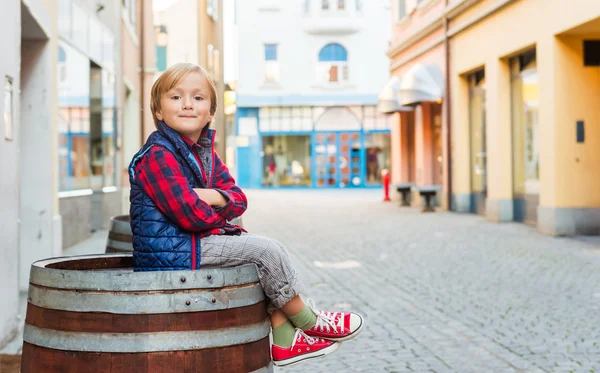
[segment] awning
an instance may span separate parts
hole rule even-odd
[[[410,107],[402,107],[399,103],[399,92],[401,83],[401,79],[397,76],[393,76],[390,80],[384,87],[379,95],[378,99],[378,103],[377,107],[379,112],[384,113],[390,113],[402,111],[411,111],[414,109]]]
[[[398,105],[402,106],[413,105],[423,102],[434,101],[438,101],[442,99],[444,94],[444,77],[438,66],[434,64],[414,64],[403,76],[400,83],[398,97],[399,95]]]

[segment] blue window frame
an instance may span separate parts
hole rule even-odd
[[[332,43],[323,47],[319,53],[319,61],[323,62],[336,61],[347,61],[347,52],[345,48],[341,45],[336,43]]]
[[[277,61],[277,44],[265,44],[265,60],[268,61]]]

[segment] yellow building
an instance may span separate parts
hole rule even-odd
[[[449,49],[449,79],[452,156],[451,185],[453,210],[464,212],[479,212],[494,221],[521,221],[537,227],[542,232],[553,235],[600,234],[600,0],[481,0],[477,1],[451,0],[447,6]]]

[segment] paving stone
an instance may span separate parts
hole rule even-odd
[[[332,355],[279,370],[287,372],[394,372],[417,371],[450,372],[511,372],[600,371],[600,239],[556,238],[541,235],[533,228],[517,223],[492,224],[480,216],[442,212],[423,214],[417,209],[399,207],[394,203],[382,203],[380,190],[247,190],[250,208],[244,216],[244,223],[249,231],[275,238],[287,246],[295,264],[307,286],[305,298],[312,297],[320,309],[332,309],[336,305],[362,313],[366,321],[364,330],[356,339],[347,342]]]

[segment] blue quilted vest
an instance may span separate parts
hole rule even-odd
[[[205,188],[210,186],[204,184],[201,167],[187,145],[176,131],[170,128],[162,121],[158,123],[158,130],[152,133],[143,147],[133,158],[129,167],[129,177],[131,186],[130,205],[131,228],[133,235],[133,258],[135,271],[187,270],[200,268],[200,260],[201,248],[199,235],[182,229],[161,212],[158,207],[136,181],[135,167],[149,149],[154,146],[162,146],[173,154],[181,167],[188,182],[192,188]],[[212,141],[214,130],[208,130],[201,141]],[[194,250],[196,262],[193,266],[192,255]],[[210,170],[205,170],[210,176]],[[213,168],[211,164],[206,166]]]

